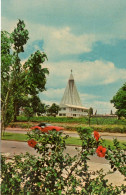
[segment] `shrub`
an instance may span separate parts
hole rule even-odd
[[[82,117],[78,118],[62,117],[45,116],[42,116],[36,117],[35,116],[30,118],[30,121],[35,122],[39,122],[43,121],[47,122],[68,123],[66,122],[71,123],[77,123],[88,124],[88,120],[89,120],[87,116]],[[116,125],[114,124],[121,125],[126,125],[126,119],[121,119],[119,120],[115,118],[111,118],[99,117],[93,117],[90,119],[91,125],[95,124],[100,125]],[[18,116],[17,119],[19,121],[27,121],[27,117],[23,116]]]
[[[15,127],[20,128],[28,128],[32,127],[32,125],[28,123],[23,123],[15,122],[13,123],[14,122],[10,123],[10,125],[9,126],[13,128],[17,128]]]
[[[118,169],[126,177],[125,162],[126,158],[123,150],[121,150],[118,141],[114,139],[114,150],[110,147],[106,151],[106,147],[104,144],[104,140],[100,139],[99,133],[94,131],[94,138],[92,134],[93,129],[89,128],[83,128],[79,127],[78,132],[82,141],[82,145],[81,149],[76,149],[78,153],[72,157],[68,154],[63,153],[66,148],[65,142],[68,137],[67,135],[62,136],[62,132],[51,132],[48,134],[43,134],[39,133],[37,134],[33,131],[28,134],[29,139],[28,140],[29,147],[33,147],[39,155],[37,156],[30,155],[29,153],[14,156],[14,158],[9,162],[2,156],[2,183],[1,187],[2,191],[2,194],[38,194],[49,195],[72,194],[79,194],[83,195],[96,194],[119,194],[122,192],[126,192],[124,185],[117,187],[118,186],[113,187],[105,178],[105,175],[102,170],[96,171],[90,171],[88,165],[89,157],[97,152],[97,155],[102,157],[108,159],[111,165],[112,170]]]

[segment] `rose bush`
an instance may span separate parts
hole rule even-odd
[[[2,194],[32,194],[37,195],[41,194],[45,195],[76,194],[87,195],[96,194],[100,194],[104,195],[109,194],[120,194],[126,191],[124,184],[118,187],[107,183],[109,182],[105,178],[106,174],[102,170],[96,171],[90,171],[88,164],[91,155],[95,155],[97,153],[100,157],[104,157],[109,160],[112,169],[114,172],[117,168],[125,177],[126,168],[125,170],[125,151],[120,149],[118,141],[114,141],[114,148],[105,148],[104,140],[100,139],[100,135],[98,135],[98,132],[92,136],[93,129],[89,128],[78,128],[78,133],[82,142],[82,148],[76,148],[77,154],[73,157],[68,154],[64,154],[64,150],[67,148],[65,142],[68,137],[67,135],[62,136],[62,132],[51,132],[48,134],[37,134],[33,131],[28,134],[28,145],[36,150],[36,156],[30,155],[29,153],[13,156],[15,157],[8,162],[6,158],[2,156],[2,184],[1,186]]]

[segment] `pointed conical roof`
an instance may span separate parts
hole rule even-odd
[[[68,104],[71,105],[78,106],[82,106],[82,104],[77,90],[74,79],[72,72],[72,70],[70,76],[70,77],[68,81],[68,83],[65,90],[63,97],[61,101],[60,106]]]

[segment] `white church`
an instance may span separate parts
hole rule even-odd
[[[90,109],[83,107],[83,106],[80,99],[74,79],[72,72],[72,71],[71,69],[70,79],[69,77],[68,83],[65,90],[64,94],[62,98],[59,107],[60,105],[60,110],[58,114],[58,116],[75,117],[81,117],[88,114],[88,110]]]

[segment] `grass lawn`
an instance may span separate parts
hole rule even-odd
[[[2,140],[9,140],[13,141],[11,140],[16,141],[27,141],[28,139],[28,138],[27,134],[11,133],[9,133],[7,132],[6,134],[6,131],[3,137],[2,135]]]
[[[28,138],[27,134],[12,133],[5,132],[5,134],[6,135],[2,136],[2,140],[6,140],[21,141],[27,141],[28,139]],[[66,144],[69,145],[74,145],[81,146],[81,142],[80,138],[76,137],[69,137],[68,139],[67,137]],[[108,145],[113,146],[113,144],[112,140],[105,140],[104,145],[105,146],[107,147]],[[122,141],[120,141],[120,147],[121,145],[122,149],[126,149],[126,146],[123,145],[124,142],[126,145],[126,142]]]

